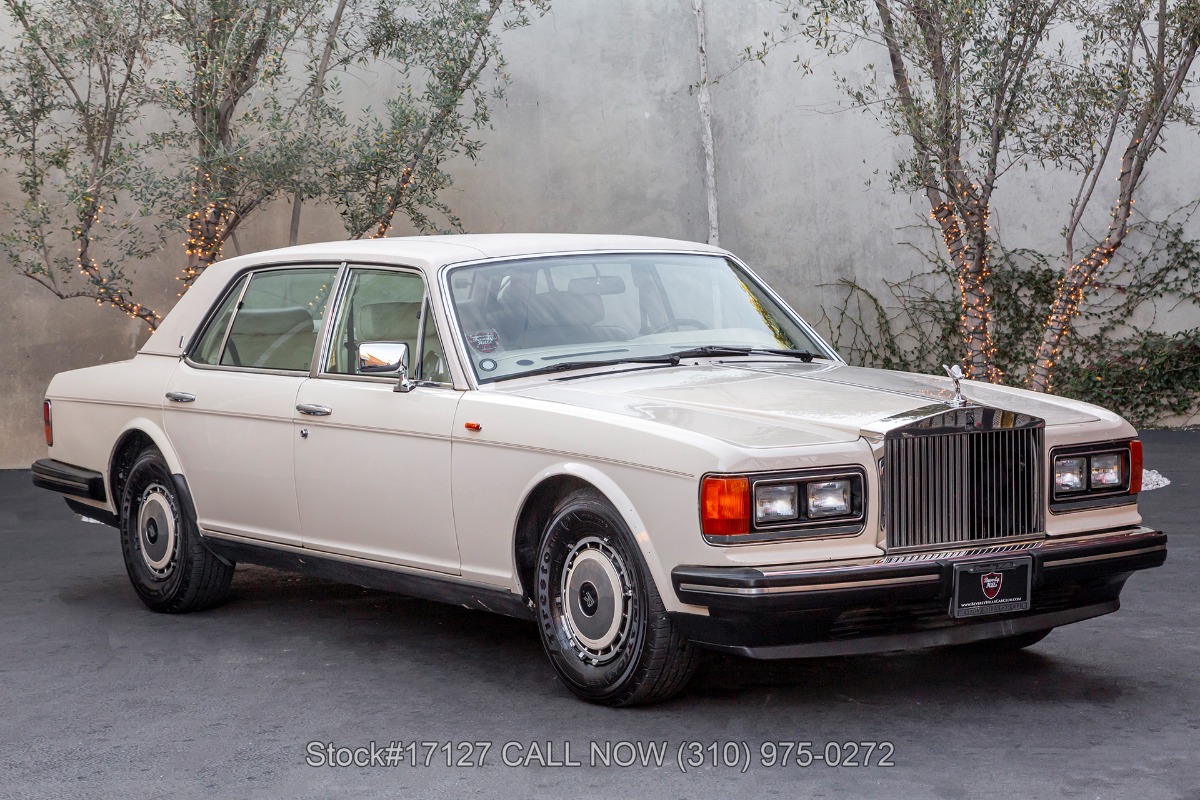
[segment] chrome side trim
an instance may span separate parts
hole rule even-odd
[[[56,403],[75,403],[87,405],[93,405],[112,406],[136,408],[154,411],[161,409],[161,405],[142,402],[97,399],[62,396],[56,396],[49,399]]]
[[[472,437],[464,437],[457,435],[451,436],[456,442],[476,446],[512,449],[580,460],[586,463],[591,462],[604,463],[630,467],[653,472],[692,479],[698,477],[693,473],[663,468],[641,463],[553,449],[507,442],[493,441]]]
[[[439,441],[453,441],[455,437],[449,432],[441,434],[409,430],[397,427],[388,428],[350,423],[340,423],[321,418],[323,419],[312,419],[296,420],[296,422],[314,429],[333,429],[373,433],[390,436],[398,436],[418,438]],[[446,391],[455,391],[450,388]]]
[[[299,556],[309,555],[347,563],[353,563],[406,574],[447,580],[465,586],[479,588],[507,590],[505,586],[492,585],[464,580],[452,573],[438,571],[339,553],[239,535],[210,527],[200,529],[203,538],[233,542],[282,552]]]
[[[349,270],[347,261],[342,261],[339,265],[333,280],[333,286],[327,300],[319,331],[316,340],[308,374],[310,378],[314,378],[322,371],[327,355],[327,341],[333,328],[333,318],[335,313],[339,312],[342,298],[348,278]]]
[[[241,284],[236,301],[233,306],[222,337],[220,347],[217,353],[217,363],[211,366],[218,367],[222,365],[234,321],[243,304],[244,298],[250,284],[254,279],[254,273],[247,273]],[[220,301],[211,308],[214,314],[220,306]],[[191,347],[185,355],[190,358]]]
[[[254,563],[288,571],[311,575],[343,583],[348,583],[525,619],[533,619],[532,611],[523,594],[509,585],[485,583],[466,579],[455,573],[443,572],[282,543],[270,542],[227,534],[220,534],[205,528],[200,534],[205,546],[218,555],[231,561]]]

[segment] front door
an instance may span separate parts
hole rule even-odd
[[[450,386],[437,329],[426,310],[424,281],[420,273],[401,269],[352,268],[345,277],[346,289],[334,317],[318,376],[302,383],[295,403],[299,413],[294,430],[296,487],[304,548],[456,574],[460,564],[453,522],[450,488],[451,428],[461,394]],[[407,343],[411,373],[418,385],[409,392],[396,392],[397,377],[376,375],[358,357],[359,344],[366,342]]]

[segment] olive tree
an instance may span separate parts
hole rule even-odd
[[[444,162],[461,154],[473,159],[481,144],[472,134],[489,121],[488,102],[501,93],[506,79],[497,33],[530,22],[530,12],[544,12],[546,0],[339,0],[333,7],[320,0],[117,0],[93,5],[67,0],[2,0],[17,26],[17,44],[0,51],[0,130],[6,170],[16,176],[22,201],[4,208],[0,245],[11,264],[61,297],[92,297],[156,326],[160,314],[133,299],[132,268],[178,236],[185,240],[182,292],[216,259],[244,222],[274,200],[292,199],[291,242],[297,238],[302,203],[313,200],[339,209],[350,237],[386,234],[398,213],[422,230],[434,229],[439,213],[453,229],[461,225],[438,195],[451,181]],[[363,110],[350,107],[339,89],[345,79],[372,80],[378,104]]]
[[[16,181],[19,200],[0,204],[0,250],[16,269],[62,298],[86,298],[111,306],[154,327],[161,317],[137,299],[125,265],[152,255],[158,243],[140,222],[140,209],[128,198],[149,145],[138,124],[152,101],[146,69],[161,55],[158,7],[153,0],[113,0],[105,3],[53,0],[35,7],[21,0],[3,0],[17,33],[17,43],[0,52],[0,151]]]
[[[1029,386],[1046,391],[1055,359],[1090,281],[1120,246],[1129,229],[1134,198],[1151,157],[1159,151],[1167,122],[1192,122],[1187,96],[1200,28],[1198,0],[966,0],[949,4],[930,0],[782,0],[786,22],[757,49],[746,50],[745,60],[760,59],[787,40],[802,39],[835,57],[857,50],[887,59],[882,71],[869,64],[862,74],[840,73],[837,79],[851,104],[871,113],[894,134],[909,141],[912,154],[891,173],[893,188],[923,195],[955,273],[964,361],[971,378],[998,381],[1004,377],[993,362],[991,254],[996,237],[989,219],[996,190],[1013,171],[1038,166],[1065,168],[1080,178],[1080,189],[1066,209],[1062,276],[1038,353],[1029,353]],[[1076,243],[1091,207],[1102,200],[1097,183],[1124,141],[1117,195],[1111,197],[1112,223],[1101,241],[1080,251]]]
[[[1042,136],[1033,142],[1040,159],[1070,169],[1079,176],[1078,190],[1070,201],[1063,229],[1062,273],[1026,383],[1034,390],[1050,391],[1054,370],[1088,289],[1124,243],[1134,224],[1134,204],[1151,159],[1162,150],[1167,124],[1194,126],[1197,119],[1186,93],[1195,83],[1193,68],[1200,42],[1200,3],[1195,0],[1114,0],[1075,9],[1071,17],[1082,37],[1078,60],[1071,70],[1050,70]],[[1108,203],[1110,215],[1103,235],[1090,244],[1080,242],[1088,210],[1097,203]],[[1097,192],[1101,178],[1108,175],[1115,159],[1117,169],[1115,193]]]

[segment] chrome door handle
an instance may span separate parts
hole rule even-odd
[[[189,393],[172,391],[166,393],[165,398],[173,402],[186,403],[194,402],[196,399],[195,395]]]
[[[332,413],[332,409],[328,407],[312,404],[297,404],[296,409],[299,413],[312,416],[327,416]]]

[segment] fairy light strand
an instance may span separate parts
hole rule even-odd
[[[992,334],[993,322],[989,287],[990,269],[986,244],[982,252],[977,253],[972,237],[965,236],[960,221],[960,208],[948,200],[931,209],[931,216],[938,224],[942,232],[944,245],[956,267],[955,276],[960,299],[959,329],[969,360],[968,368],[972,378],[998,383],[1003,379],[1003,373],[995,363],[997,353]],[[989,208],[979,200],[973,184],[968,187],[959,184],[957,188],[962,210],[961,215],[971,221],[973,229],[985,233],[988,226]]]

